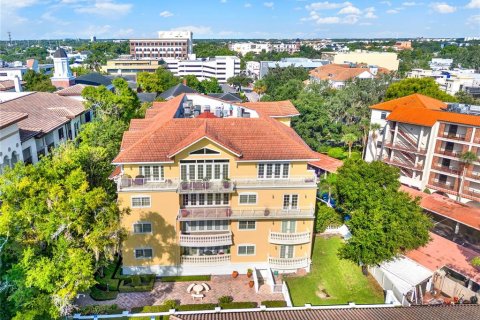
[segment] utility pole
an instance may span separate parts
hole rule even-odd
[[[9,41],[9,46],[12,46],[11,32],[9,31],[7,32]]]

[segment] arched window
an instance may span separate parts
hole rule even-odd
[[[191,155],[207,155],[216,154],[216,155],[220,154],[220,152],[207,148],[204,148],[190,152]]]
[[[11,163],[12,168],[18,161],[18,156],[16,152],[14,151],[12,154]]]

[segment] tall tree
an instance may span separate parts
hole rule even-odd
[[[429,240],[428,230],[431,225],[428,217],[424,215],[418,203],[419,199],[412,200],[407,193],[399,191],[399,173],[397,169],[377,161],[367,163],[361,160],[347,160],[338,171],[336,189],[340,207],[347,213],[351,215],[351,219],[348,223],[352,236],[340,251],[340,256],[358,263],[371,266],[393,258],[407,251],[426,244]]]
[[[461,197],[460,194],[463,188],[465,176],[467,169],[474,163],[472,162],[478,161],[478,157],[474,152],[470,151],[467,151],[460,154],[459,159],[460,159],[461,167],[459,172],[461,175],[461,179],[459,179],[458,188],[457,199],[459,202]]]
[[[56,87],[52,85],[50,78],[48,76],[41,73],[38,73],[32,70],[27,70],[27,71],[23,77],[23,79],[25,82],[25,88],[29,91],[52,92],[57,91]]]
[[[390,100],[406,96],[412,94],[417,93],[425,95],[442,101],[449,102],[453,102],[457,101],[457,99],[441,90],[435,80],[431,78],[409,78],[396,82],[392,83],[388,88],[386,92],[385,99]]]
[[[376,161],[378,156],[377,151],[377,145],[378,131],[382,128],[380,124],[378,123],[372,123],[370,126],[370,130],[372,133],[371,132],[373,143],[374,141],[375,155],[374,153],[375,158],[374,158]]]
[[[342,142],[346,144],[348,147],[349,155],[349,159],[351,156],[351,151],[353,144],[359,139],[355,135],[351,133],[348,133],[343,136],[342,137]]]
[[[242,91],[242,86],[245,87],[249,85],[249,84],[253,82],[253,79],[243,74],[239,74],[239,75],[234,76],[227,79],[227,83],[234,86],[238,88],[239,91]]]
[[[137,75],[137,82],[139,86],[143,91],[150,92],[155,92],[159,94],[163,92],[173,86],[177,85],[181,81],[179,77],[174,76],[171,72],[162,66],[156,69],[155,73],[142,72]]]

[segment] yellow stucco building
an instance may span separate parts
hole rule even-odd
[[[299,114],[289,101],[278,102],[233,104],[198,94],[186,94],[166,102],[154,103],[144,119],[133,119],[129,129],[124,135],[120,153],[113,162],[118,166],[112,177],[117,182],[119,206],[131,208],[131,213],[122,217],[122,225],[129,234],[122,245],[123,273],[154,273],[158,275],[177,274],[226,274],[235,270],[244,274],[249,268],[277,270],[281,272],[293,272],[299,269],[309,270],[313,236],[317,183],[315,173],[307,168],[307,162],[319,159],[290,127],[290,118]]]

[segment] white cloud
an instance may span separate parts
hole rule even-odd
[[[191,31],[195,34],[199,35],[203,35],[212,34],[212,32],[211,27],[207,26],[195,26],[189,25],[191,26],[183,26],[171,29],[173,30],[171,31]]]
[[[384,4],[388,6],[391,6],[393,4],[389,1],[382,1],[379,3]]]
[[[274,6],[274,2],[264,2],[263,5],[268,8],[273,8]]]
[[[134,29],[130,28],[126,28],[128,29],[120,29],[113,33],[112,36],[115,38],[127,38],[133,35],[134,31]]]
[[[480,0],[472,0],[467,4],[466,8],[472,9],[476,9],[480,8]]]
[[[414,6],[419,5],[415,2],[413,1],[409,2],[403,2],[402,5],[405,6]]]
[[[172,12],[168,11],[162,11],[160,14],[160,16],[166,18],[170,17],[174,15]]]
[[[220,3],[227,3],[227,0],[220,0]]]
[[[471,25],[475,27],[476,27],[480,26],[480,15],[473,15],[468,18],[466,23],[467,25]]]
[[[340,14],[357,14],[355,15],[361,14],[361,10],[351,5],[348,6],[343,8],[337,13]]]
[[[439,13],[443,14],[447,14],[452,13],[456,11],[456,7],[450,5],[444,2],[439,3],[437,2],[435,3],[431,3],[430,6],[433,10]]]
[[[338,17],[327,17],[321,18],[319,17],[316,21],[317,24],[336,24],[340,23],[340,18]]]
[[[326,2],[316,2],[306,6],[307,11],[308,10],[325,10],[336,9],[345,7],[350,6],[353,4],[349,2],[338,3],[334,2],[324,1]]]
[[[368,11],[364,16],[364,18],[369,19],[375,19],[379,17],[375,15],[373,11]]]
[[[359,18],[359,16],[355,15],[349,15],[345,17],[342,21],[342,23],[349,24],[356,24],[358,22]]]
[[[95,4],[83,7],[79,7],[75,9],[76,12],[81,13],[93,14],[105,16],[112,16],[112,17],[125,15],[125,14],[129,13],[133,5],[126,3],[117,3],[113,1],[109,0],[96,0]]]
[[[399,11],[394,9],[389,9],[391,10],[387,10],[386,13],[389,14],[395,14],[399,13]]]
[[[41,17],[41,19],[46,21],[60,25],[66,25],[70,24],[68,22],[58,18],[52,15],[53,14],[49,11],[46,11]]]
[[[0,25],[0,30],[1,28],[3,33],[4,22],[8,21],[9,24],[14,25],[20,25],[27,21],[27,19],[17,14],[17,10],[28,7],[38,4],[39,0],[20,0],[16,1],[8,0],[0,0],[0,21],[3,21]]]
[[[246,8],[250,8],[252,5],[249,3],[245,3],[244,7]]]

